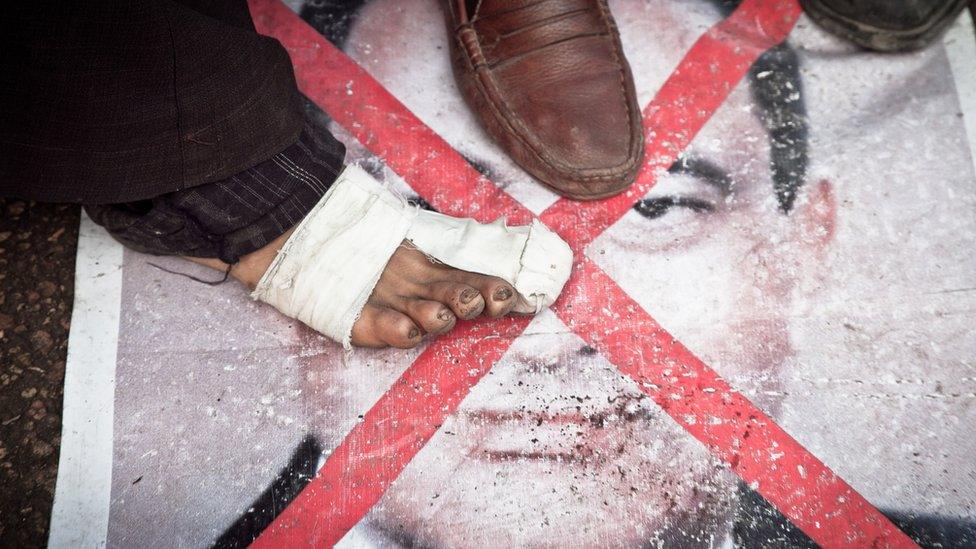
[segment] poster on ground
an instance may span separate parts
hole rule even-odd
[[[976,260],[976,170],[976,38],[966,13],[940,42],[922,51],[895,56],[864,52],[833,37],[778,2],[747,2],[736,11],[710,0],[610,1],[641,103],[685,113],[648,129],[648,163],[670,161],[643,174],[649,182],[624,213],[580,222],[606,225],[587,233],[585,276],[574,277],[564,298],[588,307],[557,306],[525,324],[484,321],[411,350],[358,350],[351,353],[249,297],[235,282],[210,287],[160,270],[154,264],[200,277],[214,274],[187,262],[124,250],[86,219],[83,223],[67,376],[64,437],[51,537],[54,546],[192,547],[292,540],[352,547],[577,546],[794,546],[857,538],[881,517],[925,546],[976,545]],[[441,4],[430,0],[376,0],[265,7],[258,28],[278,37],[316,36],[302,47],[288,44],[314,123],[326,125],[348,146],[348,158],[409,197],[422,197],[412,182],[442,176],[423,152],[461,159],[520,207],[543,219],[559,198],[532,180],[489,139],[455,89]],[[769,29],[722,22],[761,21],[765,9],[791,18],[782,45],[767,44],[744,66],[740,61]],[[709,93],[682,95],[681,104],[655,103],[674,82],[698,82]],[[458,385],[410,378],[413,367],[460,373]],[[332,56],[364,72],[298,62],[332,47]],[[364,92],[376,83],[397,102]],[[419,125],[396,133],[410,114]],[[715,106],[700,98],[722,94]]]

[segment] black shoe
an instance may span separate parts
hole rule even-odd
[[[903,51],[921,48],[941,34],[970,0],[800,0],[803,9],[815,22],[832,33],[866,48],[879,51]]]

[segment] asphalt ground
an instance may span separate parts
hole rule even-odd
[[[80,208],[75,205],[44,204],[0,198],[0,547],[42,547],[46,541],[55,487],[61,431],[61,415],[66,354],[73,299],[74,269],[78,235]]]

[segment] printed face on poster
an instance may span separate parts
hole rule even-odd
[[[974,452],[973,372],[966,365],[976,347],[961,312],[972,305],[970,295],[938,293],[972,285],[976,262],[965,250],[975,226],[976,180],[949,63],[941,46],[899,58],[866,54],[829,37],[803,18],[786,44],[765,57],[733,91],[678,161],[624,217],[587,247],[586,253],[662,326],[877,505],[899,511],[964,516],[976,493],[950,493],[956,479],[976,471],[964,457]],[[745,486],[623,374],[547,311],[533,321],[347,538],[348,543],[454,546],[487,542],[525,545],[587,544],[723,539],[730,537]],[[421,351],[358,351],[352,354],[247,299],[239,287],[212,289],[154,271],[139,254],[126,251],[116,391],[115,448],[109,541],[150,543],[175,536],[192,544],[214,539],[239,519],[278,476],[301,441],[311,437],[327,455]],[[496,184],[538,214],[558,198],[529,178],[488,138],[454,87],[442,14],[435,2],[375,0],[353,9],[341,48]],[[684,2],[610,2],[636,82],[640,105],[648,103],[698,37],[724,16],[720,8],[705,0]],[[410,195],[402,180],[337,124],[330,124],[349,149],[348,158]],[[163,506],[168,516],[138,532],[132,528]],[[892,466],[879,472],[876,460],[892,460]],[[945,449],[931,450],[931,432]]]

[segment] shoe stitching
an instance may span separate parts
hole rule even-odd
[[[472,21],[476,18],[480,20],[487,20],[499,16],[513,13],[552,1],[553,0],[541,0],[506,10],[491,13],[483,16],[478,13],[483,2],[482,0],[479,4],[474,14],[468,20]]]
[[[607,32],[593,32],[591,33],[581,33],[570,37],[564,38],[540,45],[530,50],[519,53],[509,57],[488,63],[481,64],[493,70],[506,66],[522,59],[525,57],[550,47],[565,43],[573,40],[601,36],[608,36]]]
[[[549,16],[544,18],[527,24],[523,26],[498,35],[499,39],[509,38],[522,32],[570,18],[578,14],[590,11],[590,7],[585,7],[579,9],[573,10],[559,14]]]

